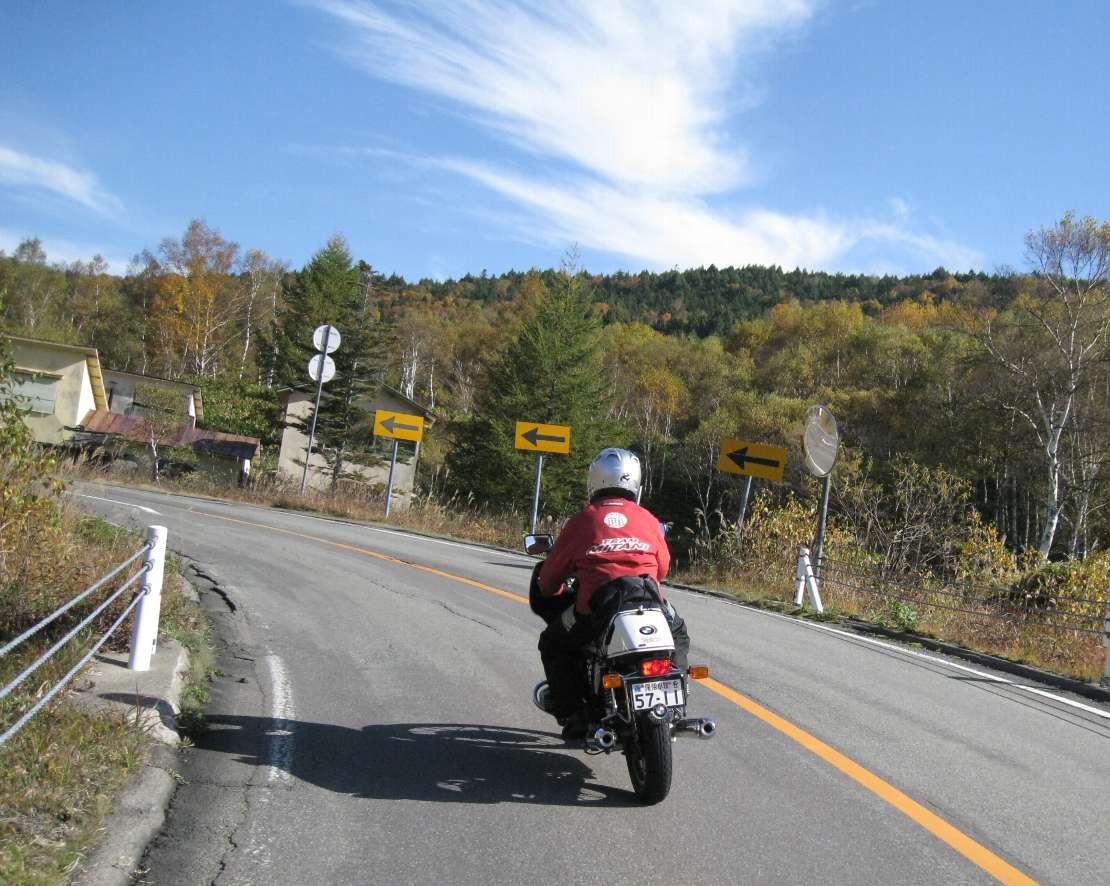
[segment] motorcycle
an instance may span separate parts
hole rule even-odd
[[[670,625],[675,612],[658,593],[649,590],[627,595],[619,592],[608,618],[603,619],[595,639],[584,646],[579,661],[586,702],[587,721],[585,747],[587,754],[623,752],[635,795],[645,804],[659,803],[668,795],[672,780],[673,763],[672,746],[678,737],[690,736],[711,740],[718,726],[711,718],[686,716],[690,681],[708,678],[708,666],[697,665],[681,670],[675,666],[675,643]],[[567,593],[545,598],[539,593],[538,575],[543,560],[533,570],[529,598],[532,611],[547,621],[562,614],[573,601],[573,579],[568,580]],[[554,544],[552,535],[527,535],[523,547],[529,555],[546,554]],[[533,703],[549,713],[547,682],[543,681],[533,690]]]

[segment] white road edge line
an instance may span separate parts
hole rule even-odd
[[[501,556],[509,556],[524,560],[534,560],[530,556],[513,552],[508,552],[501,549],[487,547],[480,545],[457,542],[416,534],[370,526],[363,527],[372,531],[393,535],[400,535],[410,539],[432,542],[433,543]],[[327,521],[339,524],[342,521]],[[345,525],[356,525],[354,524],[341,524]]]
[[[161,516],[160,512],[146,506],[131,503],[82,493],[73,493],[77,496],[90,499],[117,504],[123,506],[135,508],[148,513]]]
[[[1025,685],[967,666],[945,660],[936,656],[851,632],[808,621],[803,621],[775,613],[752,608],[753,612],[837,635],[928,661],[937,665],[972,674],[985,680],[1035,694],[1059,703],[1073,707],[1102,718],[1110,720],[1110,711],[1090,706],[1035,687]]]
[[[743,607],[759,614],[839,635],[900,653],[920,658],[941,666],[973,674],[984,679],[1038,695],[1087,712],[1106,719],[1110,719],[1110,712],[1075,701],[1035,687],[1028,686],[934,656],[861,635],[798,619],[750,607]],[[523,555],[471,544],[443,540],[396,530],[392,530],[318,517],[324,522],[345,526],[360,526],[371,531],[419,539],[438,544],[530,560],[534,558]],[[734,604],[729,601],[670,586],[670,590],[686,593],[732,605],[743,606],[739,600]],[[157,514],[155,510],[142,506],[80,494],[85,497],[127,505]],[[260,506],[253,506],[266,510],[273,510]]]
[[[293,727],[295,719],[292,687],[281,658],[270,652],[266,657],[270,678],[272,696],[271,703],[271,725],[267,731],[271,763],[268,775],[269,781],[290,782],[294,747],[294,736]]]

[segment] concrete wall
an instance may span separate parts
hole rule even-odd
[[[56,445],[64,443],[69,435],[64,428],[75,426],[95,407],[92,384],[87,366],[87,355],[76,349],[53,346],[46,344],[11,341],[10,345],[17,373],[43,373],[40,381],[49,383],[54,397],[53,412],[49,414],[33,413],[24,418],[37,442]]]
[[[305,428],[286,426],[283,431],[278,464],[279,472],[289,479],[300,483],[304,469],[304,460],[308,439],[308,426],[311,421],[315,392],[291,391],[286,394],[286,417],[303,423]],[[402,441],[394,477],[394,494],[406,495],[413,490],[416,461],[413,457],[413,444]],[[388,480],[389,463],[372,467],[346,462],[343,474],[369,484],[386,484]],[[308,470],[308,485],[312,488],[322,490],[329,488],[331,483],[331,470],[325,458],[314,448]],[[413,410],[410,405],[389,396],[388,392],[382,392],[371,403],[363,406],[372,412],[379,409],[409,413]]]

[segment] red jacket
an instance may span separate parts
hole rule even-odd
[[[547,596],[554,595],[568,576],[577,575],[579,584],[575,609],[582,614],[590,613],[589,599],[597,589],[612,580],[624,576],[648,575],[661,582],[667,575],[670,563],[669,550],[656,517],[632,501],[621,498],[605,498],[593,502],[566,523],[545,562],[539,576],[540,589]]]

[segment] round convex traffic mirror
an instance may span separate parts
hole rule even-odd
[[[834,416],[824,405],[814,405],[807,410],[804,421],[803,444],[805,459],[805,467],[810,474],[819,479],[826,477],[830,474],[836,462],[839,443],[839,430]]]

